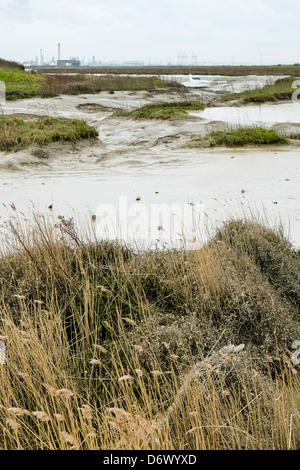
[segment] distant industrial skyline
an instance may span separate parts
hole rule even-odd
[[[210,64],[214,65],[220,65],[212,61],[203,62],[198,60],[197,54],[193,50],[191,54],[184,52],[179,51],[175,57],[171,57],[166,61],[159,59],[152,61],[150,56],[147,60],[139,59],[140,58],[132,59],[114,60],[110,60],[106,62],[98,58],[94,55],[86,58],[84,56],[81,60],[79,56],[71,56],[67,58],[61,55],[62,49],[62,43],[57,43],[57,57],[53,56],[49,58],[45,58],[43,51],[43,49],[40,49],[39,56],[38,55],[33,59],[22,61],[23,64],[28,65],[35,65],[39,66],[48,65],[59,65],[60,62],[69,62],[74,61],[81,62],[81,65],[87,65],[94,66],[116,63],[114,64],[133,65],[177,65],[190,66]],[[257,64],[262,65],[263,59],[261,52]],[[226,63],[227,64],[235,65],[234,56],[232,56],[231,61]]]
[[[61,42],[61,59],[78,58],[83,64],[96,63],[130,63],[186,65],[201,64],[287,64],[300,62],[299,39],[300,0],[209,0],[157,0],[147,1],[129,0],[125,2],[121,0],[53,0],[49,1],[29,0],[0,0],[0,57],[21,62],[40,62],[41,56],[44,63],[57,62],[58,54],[57,44]]]

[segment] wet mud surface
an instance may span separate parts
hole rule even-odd
[[[298,104],[288,103],[258,107],[249,107],[245,110],[220,105],[219,98],[224,91],[237,91],[269,83],[273,77],[213,77],[210,89],[167,93],[131,92],[100,93],[96,95],[63,96],[49,99],[33,99],[6,103],[5,114],[32,120],[39,116],[55,116],[82,119],[99,130],[99,138],[93,141],[83,141],[75,144],[57,143],[44,147],[35,147],[12,153],[0,152],[0,213],[2,225],[12,215],[17,216],[11,205],[24,214],[34,210],[53,218],[59,215],[72,216],[88,225],[101,204],[111,204],[117,207],[121,197],[126,197],[128,205],[135,204],[137,199],[148,208],[153,204],[200,204],[203,231],[209,221],[213,226],[228,217],[246,214],[259,214],[276,222],[282,220],[287,233],[293,244],[300,247],[299,172],[299,147],[249,148],[240,150],[222,149],[188,149],[183,146],[194,136],[200,136],[217,129],[224,129],[233,124],[232,116],[258,122],[285,134],[300,131],[300,113],[297,109]],[[186,119],[167,121],[139,121],[113,116],[116,109],[130,110],[146,104],[199,98],[213,106]]]

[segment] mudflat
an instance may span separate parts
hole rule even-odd
[[[202,204],[206,218],[214,222],[239,213],[259,211],[276,221],[282,220],[294,245],[300,246],[300,214],[297,205],[299,194],[299,149],[297,145],[254,147],[239,149],[220,148],[214,149],[189,148],[187,144],[195,136],[203,136],[212,131],[225,129],[233,124],[228,117],[230,112],[241,116],[244,108],[226,105],[227,112],[219,99],[226,90],[238,91],[274,81],[279,77],[219,77],[213,76],[210,89],[187,91],[129,92],[101,93],[93,95],[62,96],[55,98],[43,99],[37,98],[5,103],[4,114],[32,120],[39,116],[52,116],[81,119],[97,129],[99,138],[75,143],[54,143],[43,147],[35,146],[16,152],[0,152],[0,157],[2,218],[9,217],[11,203],[24,213],[33,208],[48,214],[50,205],[55,213],[67,215],[74,212],[77,218],[88,219],[102,203],[116,204],[120,197],[126,196],[129,204],[134,203],[138,197],[143,204],[164,203],[189,203]],[[189,99],[200,101],[209,106],[204,111],[190,112],[188,116],[179,119],[163,120],[138,120],[115,115],[116,110],[132,110],[148,104],[175,102]],[[247,107],[245,112],[258,117],[258,121],[266,127],[278,129],[288,136],[298,126],[296,108],[300,104],[291,103]]]

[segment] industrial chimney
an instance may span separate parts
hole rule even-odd
[[[58,60],[59,62],[61,57],[60,56],[61,49],[61,45],[62,44],[58,43]]]

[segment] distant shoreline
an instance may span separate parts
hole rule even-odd
[[[191,66],[187,65],[177,66],[111,66],[102,65],[104,66],[88,67],[70,67],[36,66],[26,67],[30,70],[36,70],[42,73],[65,73],[94,74],[98,73],[111,74],[156,74],[161,75],[165,74],[186,75],[190,73],[194,74],[207,75],[243,76],[248,75],[285,75],[296,76],[300,75],[300,65],[296,65],[252,66],[237,65],[231,66]]]

